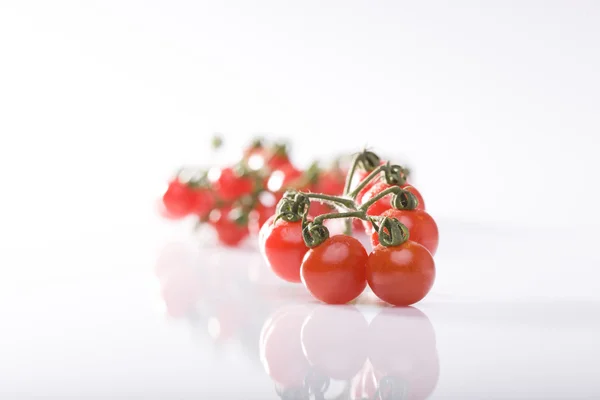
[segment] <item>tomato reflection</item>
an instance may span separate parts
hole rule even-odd
[[[369,350],[369,358],[373,366],[377,379],[378,387],[377,400],[394,399],[425,399],[433,392],[439,377],[439,365],[434,328],[425,314],[416,308],[407,307],[405,308],[387,308],[376,316],[370,323],[368,344]]]
[[[367,358],[366,348],[365,344],[367,339],[368,325],[363,315],[354,306],[342,306],[338,307],[324,306],[318,306],[304,322],[301,334],[304,353],[308,361],[315,370],[333,379],[348,380],[354,377],[363,366]]]
[[[333,398],[359,400],[426,399],[434,391],[439,375],[439,365],[434,328],[425,314],[415,308],[385,308],[368,323],[362,313],[355,306],[316,306],[313,310],[308,304],[281,308],[264,324],[260,339],[261,357],[265,370],[274,382],[278,396],[287,399],[326,399]],[[333,393],[334,383],[342,384],[341,392]]]
[[[305,379],[310,371],[310,366],[303,352],[301,340],[301,329],[304,322],[310,313],[311,307],[304,305],[283,307],[266,321],[260,336],[260,358],[266,372],[276,384],[280,392],[303,392]]]

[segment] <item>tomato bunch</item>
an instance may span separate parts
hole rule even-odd
[[[289,282],[302,282],[306,288],[316,299],[329,304],[345,304],[357,298],[368,285],[377,297],[391,305],[406,306],[416,303],[425,297],[433,285],[435,278],[435,265],[433,257],[437,249],[439,237],[437,225],[432,217],[426,212],[423,197],[415,187],[407,183],[408,172],[405,168],[383,161],[371,151],[364,151],[356,156],[345,180],[344,194],[340,196],[294,190],[286,192],[278,203],[275,217],[268,220],[263,226],[259,235],[259,245],[267,263],[278,276]],[[363,222],[366,233],[370,235],[373,247],[369,252],[353,235],[351,219],[357,219]],[[323,224],[325,220],[336,218],[346,219],[346,233],[330,236],[329,231]],[[335,212],[322,213],[314,210],[314,205],[323,203],[335,208]],[[353,179],[356,172],[360,179]]]
[[[232,247],[240,245],[248,236],[257,235],[264,224],[275,212],[277,203],[288,189],[318,192],[333,195],[341,195],[344,188],[345,172],[337,161],[329,168],[322,168],[315,162],[304,170],[294,165],[289,155],[286,145],[279,143],[268,143],[258,138],[245,148],[239,161],[231,165],[190,172],[183,169],[169,182],[160,205],[163,216],[170,219],[196,218],[198,222],[197,226],[211,226],[218,240],[222,245]],[[327,205],[320,204],[314,206],[313,211],[321,214],[333,210]],[[218,145],[223,142],[219,138]]]

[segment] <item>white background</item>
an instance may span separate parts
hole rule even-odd
[[[482,398],[483,394],[497,393],[502,398],[571,398],[598,393],[592,369],[597,361],[598,282],[600,259],[596,253],[600,215],[597,187],[600,92],[600,3],[592,1],[401,2],[397,1],[0,1],[0,260],[1,374],[0,391],[6,398],[33,390],[60,398],[102,393],[173,393],[172,381],[185,393],[209,396],[223,389],[222,380],[198,381],[201,374],[233,374],[274,395],[265,372],[231,352],[231,358],[210,358],[211,343],[192,340],[186,326],[167,324],[156,310],[159,299],[152,269],[163,246],[171,240],[195,243],[186,224],[168,224],[156,217],[155,203],[171,173],[181,164],[207,164],[235,158],[237,149],[257,132],[291,140],[298,163],[370,146],[408,162],[441,232],[436,285],[421,307],[437,330],[441,368],[438,398]],[[207,144],[213,132],[223,132],[229,145],[220,159],[208,153]],[[227,252],[228,269],[249,261]]]
[[[438,2],[352,1],[308,2],[180,1],[5,1],[0,2],[0,116],[2,179],[9,195],[3,198],[2,221],[12,231],[25,231],[23,215],[56,226],[63,214],[86,213],[93,203],[95,214],[145,206],[171,172],[182,163],[203,163],[206,159],[206,142],[212,132],[223,132],[231,143],[239,143],[258,132],[291,139],[299,162],[367,145],[392,152],[412,166],[433,215],[478,223],[500,223],[517,226],[550,226],[597,225],[600,221],[595,178],[600,166],[596,154],[600,124],[597,112],[600,100],[599,4],[592,1]]]

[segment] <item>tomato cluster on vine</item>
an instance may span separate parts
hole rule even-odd
[[[426,212],[423,197],[416,188],[407,182],[408,170],[402,166],[383,161],[374,152],[364,151],[355,157],[345,180],[343,195],[339,196],[293,190],[286,192],[277,205],[276,214],[264,224],[259,235],[259,245],[266,260],[276,275],[289,282],[301,282],[316,299],[329,304],[344,304],[354,300],[369,286],[376,296],[388,303],[398,306],[406,306],[416,303],[425,297],[433,285],[435,278],[435,265],[433,257],[437,249],[439,237],[436,221]],[[352,236],[352,219],[362,221],[366,233],[370,235],[373,248],[368,252],[360,241]],[[344,234],[330,236],[329,231],[323,224],[326,219],[346,219],[346,230]],[[334,208],[334,212],[322,213],[314,211],[315,204],[325,204]]]
[[[285,144],[267,142],[263,139],[256,139],[244,149],[240,159],[236,164],[195,171],[191,174],[183,169],[171,179],[161,201],[161,212],[164,217],[171,219],[196,218],[199,226],[210,226],[214,229],[217,239],[222,245],[232,247],[240,245],[248,236],[257,235],[261,227],[275,212],[277,203],[288,189],[319,192],[335,195],[341,195],[344,188],[344,178],[346,173],[336,160],[331,167],[324,169],[315,162],[303,171],[292,162]],[[319,213],[325,213],[331,210],[330,206],[319,204],[312,210]],[[217,145],[223,142],[219,139]]]

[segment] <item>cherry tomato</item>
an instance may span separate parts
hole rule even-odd
[[[267,188],[272,192],[283,192],[287,189],[294,186],[297,180],[302,177],[302,172],[294,167],[293,165],[287,164],[278,169],[273,171],[270,176],[267,182]]]
[[[268,264],[276,275],[285,280],[291,282],[300,282],[300,269],[302,261],[308,249],[304,242],[302,235],[302,225],[301,221],[289,222],[280,219],[274,223],[265,224],[261,230],[262,245],[261,250]]]
[[[216,231],[219,242],[227,246],[233,247],[238,245],[249,235],[248,227],[237,223],[237,222],[230,218],[231,207],[225,207],[221,209],[216,209],[211,212],[209,216],[209,221]]]
[[[434,328],[425,314],[413,307],[404,307],[400,308],[388,308],[379,313],[369,324],[368,349],[369,358],[375,370],[381,392],[396,393],[407,390],[403,398],[412,399],[425,399],[430,396],[438,382],[440,369]],[[395,398],[392,396],[384,398]]]
[[[385,302],[398,306],[406,306],[416,303],[425,297],[433,285],[435,278],[435,265],[432,255],[424,246],[409,240],[398,246],[386,247],[380,244],[374,248],[368,258],[366,275],[368,283],[375,295]]]
[[[266,239],[270,233],[274,221],[276,217],[276,215],[271,215],[273,216],[269,217],[261,227],[259,231],[258,236],[259,249],[264,258],[265,256],[266,258],[265,252],[265,248],[264,244]]]
[[[205,188],[193,189],[193,199],[192,212],[197,215],[201,217],[206,217],[214,207],[216,202],[215,198],[212,192]]]
[[[368,257],[367,253],[362,244],[356,238],[345,235],[336,235],[329,238],[319,245],[309,250],[302,262],[301,271],[302,281],[312,295],[319,300],[329,304],[344,304],[358,297],[366,287],[365,268]]]
[[[320,193],[330,195],[342,195],[344,190],[345,182],[345,178],[341,171],[337,170],[330,170],[328,171],[322,171],[320,172],[316,183],[312,186],[312,191],[316,193]]]
[[[367,350],[366,346],[368,334],[368,325],[363,315],[354,306],[344,306],[340,308],[333,308],[326,306],[320,306],[315,309],[304,323],[301,335],[304,353],[311,366],[327,377],[340,380],[348,380],[355,376],[363,366],[367,358]]]
[[[168,216],[173,219],[182,218],[190,214],[192,211],[194,200],[193,193],[189,187],[178,179],[175,179],[170,182],[168,187],[162,198],[163,204]]]
[[[232,201],[237,199],[242,196],[252,193],[254,189],[254,182],[252,178],[245,176],[240,176],[235,172],[233,168],[228,167],[221,169],[218,177],[214,182],[215,188],[220,198],[226,201]]]
[[[266,321],[261,332],[259,348],[261,361],[266,372],[274,381],[285,389],[302,386],[305,378],[310,370],[310,366],[303,353],[301,338],[301,329],[306,318],[310,313],[311,307],[304,305],[286,306],[279,310]]]
[[[251,234],[255,235],[259,233],[262,227],[270,217],[274,215],[276,211],[276,206],[266,206],[259,203],[255,208],[255,209],[250,212],[249,217],[249,229]]]
[[[292,165],[288,154],[285,145],[280,145],[278,144],[271,148],[265,156],[266,165],[271,171],[284,168]]]
[[[352,222],[353,226],[353,230],[357,231],[359,233],[364,229],[363,226],[363,221],[357,218],[354,218]]]
[[[389,217],[397,219],[409,229],[409,239],[422,245],[428,249],[431,255],[435,255],[438,246],[439,234],[437,225],[433,218],[425,211],[421,210],[403,210],[389,209],[381,214],[382,217]],[[371,236],[371,241],[374,247],[379,244],[378,232],[373,232]]]
[[[314,217],[317,216],[330,213],[335,212],[335,209],[327,204],[321,203],[320,202],[315,200],[311,200],[311,206],[310,204],[309,214]]]
[[[378,200],[368,208],[367,213],[369,215],[375,216],[380,215],[385,211],[392,208],[391,203],[392,193]],[[377,195],[387,189],[395,186],[382,181],[372,186],[363,196],[359,204],[364,204]],[[412,193],[418,199],[418,205],[415,209],[421,210],[425,210],[425,205],[421,195],[412,185],[403,185],[402,188]]]

